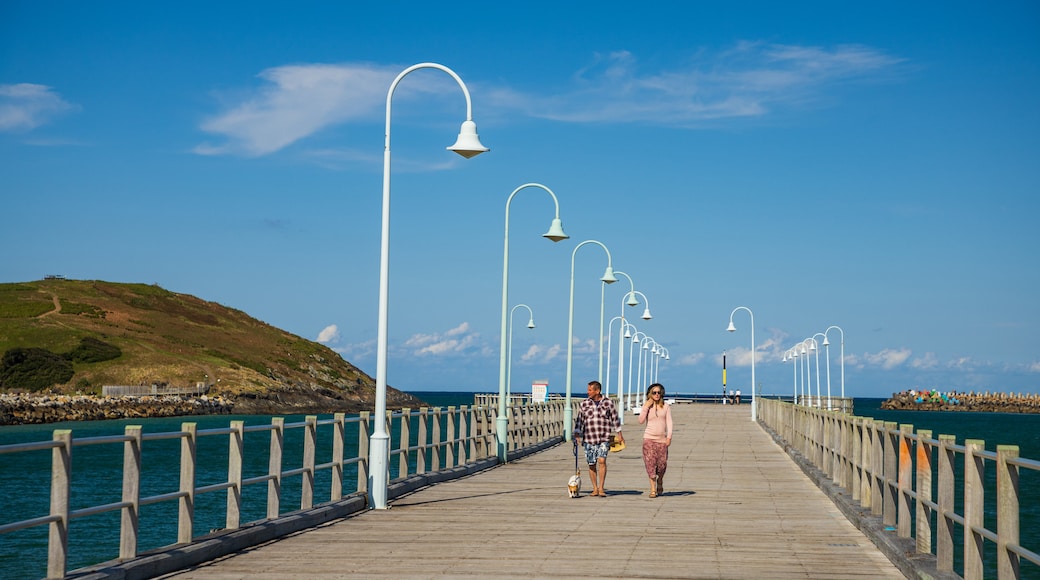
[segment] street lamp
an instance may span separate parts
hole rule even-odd
[[[637,371],[637,380],[639,387],[636,391],[636,406],[640,407],[644,404],[645,392],[644,394],[645,385],[648,385],[650,356],[649,352],[644,354],[642,351],[646,350],[649,351],[651,342],[656,346],[656,341],[648,335],[644,335],[644,338],[640,342],[640,350],[638,362],[639,368]]]
[[[632,363],[634,345],[639,343],[640,339],[640,335],[645,336],[647,335],[640,331],[633,325],[630,326],[635,330],[632,334],[629,346],[628,376],[626,392],[628,401],[627,402],[629,410],[634,409],[634,404],[633,397],[635,390],[634,388],[632,374],[634,366]],[[623,356],[623,352],[619,347],[619,357]]]
[[[506,399],[511,398],[511,363],[512,343],[513,321],[513,314],[518,308],[523,307],[527,309],[529,313],[529,321],[526,328],[532,329],[536,327],[533,318],[533,312],[529,306],[521,303],[516,305],[511,309],[509,317],[508,349],[507,364],[506,393]]]
[[[735,332],[736,328],[733,323],[733,315],[739,310],[744,310],[748,312],[751,320],[751,398],[751,417],[753,422],[757,422],[757,398],[755,376],[755,352],[754,329],[754,321],[753,312],[748,307],[742,306],[737,306],[731,313],[728,326],[726,331]]]
[[[840,350],[841,388],[841,398],[845,399],[844,364],[844,334],[842,329],[838,326],[832,325],[825,330],[825,336],[823,344],[827,349],[828,371],[828,393],[830,393],[829,388],[829,341],[826,335],[831,329],[837,329],[841,335]],[[844,407],[844,400],[843,402],[843,409]]]
[[[826,341],[826,334],[818,332],[812,336],[813,340],[813,344],[810,349],[816,353],[817,392],[819,405],[822,409],[822,402],[819,401],[821,397],[820,388],[819,352],[818,345],[815,340],[815,336],[822,336]],[[831,404],[829,384],[829,378],[828,381],[828,402],[827,409],[831,411]],[[829,367],[828,369],[828,376],[829,374]]]
[[[782,362],[786,363],[790,360],[792,362],[793,376],[793,396],[792,403],[796,405],[798,402],[798,367],[795,360],[796,356],[797,356],[793,349],[789,349],[783,356]]]
[[[376,392],[373,434],[370,439],[368,492],[370,509],[386,509],[389,454],[389,434],[386,427],[386,409],[388,330],[389,271],[390,161],[391,157],[390,138],[392,96],[398,84],[408,74],[421,68],[434,68],[449,74],[460,85],[466,101],[466,120],[462,123],[456,143],[447,148],[468,159],[489,150],[480,143],[472,117],[471,99],[467,87],[456,73],[443,65],[432,63],[420,63],[407,68],[398,75],[391,84],[387,93],[383,179],[379,295],[378,306]]]
[[[564,418],[564,429],[565,441],[571,441],[573,428],[572,422],[573,412],[571,408],[573,339],[574,276],[575,257],[578,249],[587,244],[597,244],[607,253],[608,263],[604,274],[600,280],[609,284],[617,281],[613,271],[611,256],[608,247],[596,240],[587,240],[578,244],[572,252],[570,278],[569,309],[566,372],[566,384]]]
[[[603,338],[604,302],[606,282],[601,284],[600,319],[599,345],[599,355],[598,380],[604,383],[604,396],[609,397],[609,375],[610,361],[608,351],[607,367],[608,376],[604,382],[603,367]],[[620,271],[614,271],[615,276],[622,275],[629,280],[631,289],[634,292],[634,283],[631,277],[627,273]],[[634,305],[638,304],[632,296],[630,305]],[[621,317],[624,318],[624,305],[622,305],[622,310]],[[608,322],[608,350],[609,352],[609,324]]]
[[[512,200],[520,191],[530,187],[542,189],[552,197],[555,207],[555,216],[548,231],[542,236],[554,242],[570,238],[562,230],[562,222],[559,216],[559,204],[556,195],[546,186],[536,183],[525,183],[514,190],[507,199],[505,206],[505,223],[501,320],[499,389],[498,414],[496,423],[497,449],[500,462],[505,462],[507,458],[506,446],[507,442],[508,420],[506,415],[507,365],[507,336],[508,282],[509,233],[509,211]]]

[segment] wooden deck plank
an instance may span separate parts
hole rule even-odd
[[[390,510],[365,512],[195,568],[164,577],[184,580],[267,579],[364,576],[406,578],[494,577],[615,578],[904,578],[903,574],[820,492],[763,430],[750,421],[748,408],[699,404],[674,406],[675,431],[663,496],[651,500],[640,454],[641,430],[632,418],[625,427],[628,449],[609,458],[606,499],[586,495],[591,488],[586,467],[582,465],[583,497],[568,499],[565,485],[575,466],[570,443],[468,477],[435,485],[394,500]]]

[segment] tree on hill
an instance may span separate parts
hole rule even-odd
[[[7,389],[24,389],[30,391],[41,391],[49,388],[57,384],[67,383],[74,375],[72,362],[63,356],[42,348],[28,348],[16,347],[5,352],[0,362],[0,387]]]

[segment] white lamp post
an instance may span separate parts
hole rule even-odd
[[[607,253],[608,263],[601,282],[612,283],[618,281],[613,273],[612,261],[609,249],[599,241],[593,240],[587,240],[578,244],[572,252],[570,279],[568,331],[566,369],[566,384],[564,418],[564,433],[566,442],[572,439],[573,425],[573,411],[571,407],[572,376],[573,340],[574,275],[575,256],[579,248],[587,244],[597,244]]]
[[[841,393],[841,398],[845,399],[844,364],[844,334],[842,329],[838,326],[832,325],[825,330],[825,338],[823,344],[827,348],[828,372],[828,390],[829,388],[829,342],[826,336],[830,329],[838,329],[841,338],[840,347]]]
[[[733,323],[733,315],[739,310],[744,310],[748,312],[751,320],[751,395],[751,417],[753,422],[757,422],[757,400],[758,396],[756,391],[755,372],[755,354],[754,327],[754,321],[753,312],[748,307],[742,306],[737,306],[731,313],[727,331],[732,332],[737,331]]]
[[[607,283],[601,283],[600,324],[599,357],[598,379],[603,384],[604,388],[603,395],[609,398],[609,388],[610,382],[609,378],[610,360],[609,345],[610,347],[610,326],[608,322],[608,338],[607,343],[608,347],[607,368],[607,375],[604,379],[603,366],[603,332],[604,306],[605,288]],[[615,276],[621,275],[628,279],[630,283],[631,290],[634,291],[634,283],[631,277],[627,273],[620,271],[614,271]],[[624,320],[624,305],[622,305],[621,319]],[[633,296],[631,299],[634,305],[638,304]],[[618,390],[620,396],[620,382]]]
[[[559,216],[559,204],[556,195],[546,186],[536,183],[525,183],[514,190],[507,199],[505,206],[505,221],[501,321],[500,346],[499,399],[496,427],[498,457],[501,462],[506,462],[506,449],[508,425],[508,419],[506,415],[507,352],[507,339],[508,279],[509,235],[509,211],[512,200],[519,192],[527,188],[540,188],[546,192],[552,197],[555,207],[555,216],[548,231],[542,236],[554,242],[568,239],[562,228],[562,222]]]
[[[793,394],[792,403],[797,405],[798,399],[798,389],[797,372],[798,368],[795,359],[796,356],[790,348],[788,351],[786,351],[782,360],[785,363],[789,361],[792,363],[793,375]]]
[[[650,336],[644,335],[644,338],[640,341],[639,366],[637,373],[637,377],[638,387],[636,391],[636,406],[641,408],[644,403],[645,397],[644,388],[649,384],[648,379],[650,375],[649,373],[650,353],[643,353],[644,350],[650,351],[650,343],[657,344],[655,340]]]
[[[533,312],[529,306],[521,303],[516,305],[511,309],[509,317],[508,349],[507,364],[506,391],[506,399],[508,400],[511,396],[511,364],[513,321],[513,315],[517,308],[523,307],[527,309],[529,313],[529,321],[526,328],[535,329],[535,324],[533,318]]]
[[[820,384],[819,353],[818,344],[815,338],[818,335],[822,335],[822,333],[817,333],[808,339],[811,343],[809,348],[810,352],[814,352],[815,354],[816,377],[817,399],[817,408],[823,409],[822,400],[822,396]]]
[[[420,63],[405,69],[392,82],[387,93],[384,155],[379,294],[378,307],[376,389],[374,420],[374,432],[370,439],[368,490],[369,496],[369,507],[376,509],[386,509],[389,454],[389,435],[386,426],[387,357],[388,349],[389,247],[390,175],[391,150],[390,146],[391,104],[393,94],[398,84],[408,74],[421,68],[434,68],[449,74],[460,85],[466,101],[466,120],[462,123],[457,142],[448,148],[468,159],[489,150],[480,143],[472,117],[471,99],[467,88],[459,76],[449,68],[435,63]]]
[[[826,334],[817,332],[813,336],[813,343],[811,350],[816,351],[816,365],[817,381],[818,399],[822,396],[820,392],[820,381],[819,358],[818,344],[815,340],[815,336],[822,336],[826,342]],[[829,384],[829,365],[828,368],[828,402],[827,409],[830,410],[832,409]],[[822,408],[822,402],[819,407]]]
[[[633,350],[636,344],[640,343],[640,334],[645,338],[646,334],[637,330],[633,333],[630,345],[629,358],[628,387],[626,391],[628,394],[628,407],[634,411],[635,411],[636,403],[633,398],[636,393],[632,376],[632,372],[635,365],[632,364]]]

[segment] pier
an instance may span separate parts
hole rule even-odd
[[[1019,542],[1019,529],[1032,523],[1036,505],[1020,493],[1040,467],[1036,460],[1018,457],[1018,447],[1002,445],[989,452],[982,440],[967,439],[962,446],[950,436],[844,413],[761,398],[758,424],[751,421],[747,405],[673,404],[676,427],[663,494],[651,499],[641,457],[641,428],[635,420],[625,422],[627,449],[610,456],[606,497],[591,497],[587,468],[562,438],[561,401],[509,406],[508,462],[501,465],[495,455],[494,406],[485,402],[472,406],[397,411],[386,415],[397,445],[391,448],[389,510],[367,510],[367,450],[372,418],[366,413],[290,423],[275,417],[272,424],[201,430],[186,422],[179,432],[141,434],[140,426],[127,426],[125,435],[74,439],[70,431],[56,429],[53,441],[0,446],[0,454],[47,451],[53,455],[50,514],[0,525],[0,534],[41,526],[50,527],[47,577],[85,579],[323,577],[381,576],[408,577],[522,576],[529,577],[851,578],[1032,578],[1040,556]],[[92,506],[68,505],[68,482],[99,474],[69,470],[72,447],[113,445],[123,447],[122,501]],[[121,514],[119,527],[97,531],[119,537],[119,557],[87,568],[66,570],[69,522],[115,510]],[[141,449],[170,439],[180,439],[180,485],[175,491],[146,496],[140,493]],[[139,507],[164,502],[178,504],[177,516],[149,524],[150,529],[171,527],[176,543],[139,553]],[[196,447],[230,444],[226,482],[196,483]],[[267,488],[267,516],[244,511],[244,489]],[[227,493],[226,510],[195,512],[199,497]],[[577,467],[585,489],[579,498],[568,498],[566,483]],[[283,482],[302,477],[296,501],[280,492]],[[226,525],[199,536],[197,523],[223,517]],[[257,453],[265,457],[270,446],[270,471],[256,472]],[[245,456],[253,457],[254,468],[242,470]]]

